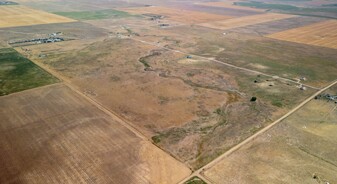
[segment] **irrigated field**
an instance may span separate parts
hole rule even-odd
[[[221,7],[233,9],[242,10],[246,10],[258,12],[265,12],[265,10],[261,9],[259,9],[248,7],[234,5],[233,3],[237,1],[230,1],[228,2],[211,2],[201,3],[197,3],[195,4],[201,5],[215,7]]]
[[[88,11],[84,11],[66,12],[53,12],[56,14],[70,18],[78,20],[91,20],[102,19],[117,18],[130,17],[131,15],[126,12],[110,9],[106,9],[104,10]]]
[[[332,6],[327,5],[323,6],[321,6],[324,2],[319,0],[315,2],[312,0],[307,1],[307,0],[302,1],[294,0],[280,1],[270,0],[252,1],[241,1],[235,2],[235,5],[262,9],[274,12],[281,12],[283,13],[309,16],[313,16],[322,17],[336,19],[337,17],[337,7],[332,5]],[[315,5],[310,5],[309,2],[317,4]],[[324,3],[329,3],[329,1],[325,1],[326,2]]]
[[[48,73],[37,66],[28,59],[23,56],[12,48],[0,48],[0,96],[32,88],[50,84],[57,82],[59,80]]]
[[[281,40],[299,43],[307,44],[317,46],[326,47],[330,48],[337,49],[337,21],[335,20],[330,20],[322,22],[303,27],[293,29],[281,32],[268,35],[269,38],[273,38]]]
[[[324,184],[337,182],[337,159],[336,155],[337,149],[337,138],[336,134],[337,128],[337,104],[331,101],[323,100],[312,100],[301,109],[253,141],[249,143],[208,170],[204,172],[207,178],[216,183],[273,183],[277,184],[290,183]],[[333,95],[337,95],[337,86],[329,91]]]
[[[52,14],[38,10],[36,10],[23,6],[18,5],[14,5],[12,6],[0,6],[0,13],[1,17],[0,22],[0,28],[9,27],[26,26],[30,25],[45,24],[55,23],[70,22],[74,22],[75,20],[64,17],[57,15]]]
[[[104,113],[85,99],[62,84],[58,84],[0,98],[0,133],[0,183],[57,183],[135,183],[176,183],[191,173],[183,164],[178,162],[170,156],[124,127],[116,120]]]
[[[294,15],[279,14],[271,13],[267,13],[263,14],[248,16],[230,19],[228,20],[220,21],[208,22],[200,24],[199,25],[211,28],[225,30],[240,27],[251,25],[268,22],[294,17]]]
[[[189,24],[193,24],[206,22],[224,20],[232,18],[233,17],[228,16],[213,14],[194,11],[190,11],[181,9],[162,7],[143,7],[141,8],[133,8],[121,9],[124,11],[128,12],[132,14],[154,14],[161,15],[170,20]]]
[[[93,11],[110,9],[119,8],[135,7],[144,6],[141,2],[137,1],[133,2],[133,3],[125,1],[117,0],[102,0],[98,1],[84,0],[71,1],[59,0],[15,0],[18,2],[23,5],[24,5],[37,9],[49,12],[72,12],[79,11],[77,12],[86,11]]]

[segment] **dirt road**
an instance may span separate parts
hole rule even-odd
[[[240,148],[247,143],[253,140],[258,136],[265,132],[295,112],[302,107],[316,96],[337,83],[337,80],[325,87],[320,89],[312,86],[303,85],[314,89],[319,90],[296,107],[280,118],[264,128],[255,134],[229,150],[214,160],[198,170],[194,172],[188,177],[181,181],[180,183],[183,183],[192,177],[197,176],[204,180],[208,183],[212,183],[211,180],[202,175],[203,171],[213,166],[226,157]],[[151,142],[153,142],[140,132],[134,127],[133,127],[131,123],[124,119],[114,112],[107,109],[102,105],[98,102],[91,98],[87,96],[74,86],[72,85],[71,81],[61,75],[53,70],[49,68],[45,65],[37,62],[32,61],[37,65],[61,80],[65,85],[78,94],[87,100],[98,108],[104,112],[109,115],[122,125],[127,128],[135,134],[142,139]],[[205,57],[194,55],[177,50],[167,48],[159,46],[156,44],[148,42],[134,38],[131,39],[147,44],[153,45],[163,49],[169,50],[171,51],[202,58],[207,60],[228,66],[234,68],[270,77],[276,77],[274,76],[245,68],[240,67],[226,63],[213,59]],[[290,79],[279,77],[279,79],[298,84],[302,84]]]
[[[315,98],[315,97],[331,87],[337,84],[337,80],[335,80],[335,81],[320,90],[311,96],[309,97],[296,107],[280,118],[264,128],[242,142],[232,148],[209,163],[198,170],[197,170],[188,178],[180,182],[182,184],[188,180],[190,178],[194,176],[199,176],[197,177],[204,176],[202,177],[206,179],[206,182],[210,183],[214,183],[211,180],[203,175],[203,171],[204,171],[210,168],[240,148],[244,145],[255,139],[257,137],[267,131],[274,126],[301,108],[310,101]]]
[[[131,125],[132,124],[128,122],[115,113],[111,111],[110,111],[101,105],[101,104],[89,97],[84,94],[71,84],[71,81],[59,74],[53,70],[49,68],[45,65],[34,61],[33,59],[32,62],[48,72],[60,80],[64,82],[63,83],[73,91],[78,94],[82,97],[87,100],[101,110],[112,117],[113,118],[118,122],[127,128],[135,134],[140,138],[144,140],[147,140],[151,142],[148,138]]]
[[[201,58],[206,60],[218,63],[233,68],[240,70],[243,70],[248,72],[255,73],[259,75],[261,75],[269,77],[281,79],[281,80],[293,83],[300,85],[317,90],[322,89],[316,87],[304,84],[301,83],[291,79],[286,78],[268,74],[254,70],[241,67],[237,66],[224,62],[214,59],[188,53],[178,50],[167,48],[151,42],[149,42],[139,39],[133,37],[129,39],[131,39],[145,44],[146,44],[158,47],[159,48],[175,52],[183,54]]]

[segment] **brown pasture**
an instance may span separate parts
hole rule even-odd
[[[325,100],[313,100],[307,104],[298,111],[283,121],[254,140],[222,160],[212,167],[204,172],[205,176],[215,183],[273,183],[277,184],[290,183],[337,183],[337,172],[336,143],[337,137],[335,133],[337,129],[337,118],[336,105],[332,102],[328,102]],[[333,91],[333,95],[337,91]]]
[[[189,24],[203,23],[206,22],[224,20],[232,18],[233,17],[228,16],[213,14],[201,12],[185,10],[173,8],[161,7],[143,7],[139,8],[129,8],[123,9],[121,10],[126,11],[133,14],[155,14],[162,15],[166,17],[170,20]]]
[[[234,28],[241,27],[258,24],[268,22],[284,19],[294,17],[294,15],[279,14],[273,13],[264,13],[266,14],[261,14],[249,16],[242,17],[230,19],[228,20],[218,21],[203,23],[199,24],[199,25],[211,28],[225,30]]]
[[[83,47],[83,40],[78,40],[51,44],[47,47],[43,45],[29,46],[29,58],[37,63],[41,63],[57,72],[82,92],[116,114],[127,120],[137,129],[143,133],[149,138],[155,136],[154,140],[156,144],[193,168],[197,168],[214,159],[217,155],[268,124],[273,119],[284,112],[283,108],[278,108],[273,105],[274,101],[283,98],[291,99],[284,102],[284,108],[290,107],[312,93],[310,89],[302,92],[294,85],[273,79],[260,76],[261,83],[255,84],[256,74],[233,69],[196,56],[187,59],[185,54],[169,51],[129,39],[121,39],[111,38],[92,43]],[[262,100],[257,103],[250,103],[250,98],[255,95]],[[42,53],[46,54],[45,58],[38,57]],[[20,48],[16,49],[21,52],[26,53]],[[99,56],[97,50],[101,51]],[[260,91],[258,95],[254,93]]]
[[[0,6],[0,13],[1,17],[0,22],[0,28],[14,27],[23,26],[35,25],[40,24],[61,23],[70,22],[74,22],[75,20],[42,11],[38,10],[35,10],[24,6],[18,5],[12,6]]]
[[[317,46],[326,47],[330,48],[337,49],[337,21],[335,20],[330,20],[322,22],[321,22],[306,26],[298,28],[288,30],[281,32],[275,33],[267,36],[267,37],[276,39],[281,40],[299,43]]]
[[[62,84],[58,84],[1,97],[0,103],[0,174],[0,183],[103,183],[176,183],[190,174],[190,170],[182,164],[146,140],[139,137],[77,94]]]
[[[159,65],[166,65],[166,61],[176,62],[178,59],[186,57],[184,54],[159,51],[158,52],[163,52],[160,56],[152,55],[152,52],[156,52],[156,48],[154,47],[130,40],[124,40],[110,39],[112,40],[98,41],[82,49],[83,41],[72,41],[59,43],[58,45],[54,44],[53,48],[40,45],[29,47],[33,55],[32,59],[37,62],[43,62],[47,60],[38,57],[39,53],[44,53],[49,55],[48,59],[45,63],[67,78],[82,91],[98,101],[104,106],[120,115],[133,123],[142,132],[150,137],[154,135],[157,131],[174,126],[179,126],[197,118],[201,112],[205,111],[210,112],[222,104],[226,97],[227,93],[220,91],[215,91],[201,88],[197,90],[182,79],[175,77],[170,78],[161,76],[154,72],[148,71],[144,71],[144,65],[139,61],[143,56],[148,63],[155,62]],[[100,50],[102,55],[96,55],[96,50]],[[165,68],[169,71],[174,69],[177,65],[171,68]],[[73,49],[77,46],[78,49]],[[20,48],[17,49],[22,52]]]

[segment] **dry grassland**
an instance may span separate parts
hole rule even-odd
[[[173,21],[181,22],[189,24],[202,23],[206,22],[224,20],[232,18],[233,17],[220,15],[201,12],[193,11],[178,9],[162,7],[144,7],[140,8],[132,8],[120,9],[123,11],[130,12],[128,13],[135,14],[155,14],[162,15]]]
[[[183,54],[160,51],[156,51],[154,47],[145,45],[131,40],[113,40],[100,41],[78,50],[68,51],[69,47],[68,44],[73,43],[72,48],[75,48],[77,43],[79,49],[83,45],[83,41],[76,41],[68,42],[66,46],[61,43],[59,45],[53,44],[53,49],[39,45],[30,47],[34,56],[38,56],[33,61],[44,62],[64,76],[68,78],[86,94],[96,99],[106,107],[134,123],[135,127],[139,128],[142,132],[150,137],[154,135],[156,131],[183,124],[196,118],[205,111],[212,111],[221,105],[226,98],[226,93],[202,88],[197,90],[186,81],[175,76],[169,77],[159,76],[154,72],[148,71],[144,71],[144,65],[139,61],[142,58],[152,66],[151,62],[155,62],[159,65],[164,65],[168,61],[174,62],[178,59],[186,57]],[[40,51],[49,55],[48,60],[38,58]],[[215,76],[205,76],[199,80],[208,79]],[[96,54],[95,50],[101,50],[100,56]],[[166,70],[175,70],[176,65],[174,68],[167,67]],[[162,54],[157,56],[152,53],[157,52]],[[183,73],[181,75],[187,75]]]
[[[284,31],[282,32],[272,34],[267,36],[267,37],[281,40],[299,43],[318,46],[331,48],[336,49],[337,49],[337,21],[335,20],[329,20],[327,21],[321,22],[314,24],[302,27]]]
[[[158,145],[193,168],[198,168],[213,159],[221,153],[266,125],[273,119],[283,113],[283,109],[290,107],[296,104],[313,91],[309,89],[300,93],[298,88],[293,85],[254,74],[238,71],[195,56],[187,60],[186,55],[161,49],[128,39],[114,39],[110,38],[83,47],[83,41],[79,40],[52,44],[47,48],[42,45],[30,46],[30,57],[33,61],[44,64],[66,78],[81,91],[117,114],[126,119],[136,128],[154,141]],[[260,102],[254,103],[250,102],[251,96],[257,96]],[[38,58],[41,53],[45,54],[46,58]],[[254,83],[254,80],[259,80],[259,83]],[[100,50],[100,54],[97,54],[96,50]],[[21,52],[21,48],[16,48]]]
[[[196,3],[196,4],[205,6],[218,7],[228,8],[233,9],[242,10],[246,10],[258,12],[262,12],[266,11],[262,9],[251,8],[249,7],[239,6],[232,4],[236,1],[232,1],[228,2],[210,2],[200,3]]]
[[[62,84],[59,84],[2,97],[0,101],[0,174],[0,183],[103,183],[176,183],[190,174],[189,169],[158,148],[140,138],[107,115]]]
[[[75,20],[64,17],[58,15],[52,14],[38,10],[36,10],[23,6],[0,6],[0,13],[1,17],[0,22],[0,28],[12,27],[23,26],[35,25],[40,24],[61,23],[70,22],[74,22]]]
[[[278,14],[274,13],[265,13],[267,14],[263,14],[248,16],[236,18],[222,21],[218,21],[205,23],[199,24],[199,25],[211,28],[225,30],[234,28],[247,26],[257,24],[279,20],[288,18],[295,17],[294,15]]]
[[[306,105],[300,110],[286,119],[282,122],[253,141],[223,160],[213,167],[205,171],[205,175],[215,183],[273,183],[277,184],[290,183],[306,183],[310,184],[325,183],[337,183],[337,160],[336,156],[337,138],[336,134],[337,128],[337,106],[332,102],[328,102],[325,100],[313,100]]]

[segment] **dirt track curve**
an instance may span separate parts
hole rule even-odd
[[[204,171],[210,168],[240,148],[244,145],[255,139],[255,138],[264,133],[283,120],[291,115],[302,107],[317,96],[334,85],[336,85],[337,84],[337,80],[335,80],[335,81],[320,90],[311,96],[309,97],[296,107],[280,118],[264,128],[242,142],[233,147],[229,150],[212,161],[206,165],[201,168],[197,170],[189,177],[180,182],[180,184],[182,184],[192,177],[195,176],[201,177],[205,179],[207,183],[215,183],[210,180],[210,179],[203,175],[203,171]]]

